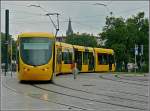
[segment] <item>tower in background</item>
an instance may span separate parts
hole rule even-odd
[[[72,35],[73,33],[73,32],[71,24],[71,20],[69,16],[69,19],[68,28],[66,32],[66,36]]]

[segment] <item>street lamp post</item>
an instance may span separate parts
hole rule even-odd
[[[5,51],[6,49],[5,54],[5,77],[6,75],[6,74],[8,70],[8,49],[9,41],[8,43],[9,39],[9,11],[7,8],[5,11]]]
[[[96,3],[92,5],[97,5],[104,6],[109,14],[112,16],[113,12],[109,10],[108,6],[106,4],[100,3]]]

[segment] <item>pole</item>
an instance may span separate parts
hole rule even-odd
[[[12,44],[12,38],[10,38],[11,42],[10,40],[11,44],[11,47],[10,45],[11,49],[11,56],[10,54],[11,58],[10,57],[11,60],[11,78],[12,76],[12,69],[13,71],[12,66],[12,51],[13,53]]]
[[[5,77],[7,72],[8,66],[8,43],[9,29],[9,11],[7,8],[5,11]]]
[[[56,39],[57,31],[56,31],[54,39],[54,45],[53,52],[54,50],[53,55],[53,76],[52,74],[53,78],[52,76],[52,81],[54,84],[54,80],[56,75],[55,73],[56,69],[55,70],[56,66],[56,60],[55,62],[56,58],[55,60],[56,56],[55,58],[56,51],[55,53],[56,48],[55,47],[56,43]]]
[[[59,30],[59,17],[58,19],[59,14],[57,12],[57,27],[54,23],[54,26],[56,30],[55,36],[54,39],[54,46],[53,59],[53,66],[54,64],[53,69],[53,83],[56,76],[56,73],[55,75],[56,71],[56,65],[57,67],[56,62],[56,56],[55,58],[56,50],[55,46],[56,44],[56,40],[57,34]],[[49,15],[48,15],[49,17],[51,16]],[[52,19],[51,18],[51,20],[52,20]]]
[[[106,9],[109,15],[110,13],[111,17],[112,17],[113,12],[110,12],[110,11],[106,4],[100,3],[96,3],[92,5],[97,5],[104,6]]]
[[[137,51],[137,47],[135,43],[135,68],[134,66],[135,70],[135,74],[136,72],[136,65],[137,67],[136,63],[136,59]]]
[[[142,66],[141,68],[142,62],[143,50],[143,45],[139,46],[141,47],[140,58],[140,72],[142,70]]]

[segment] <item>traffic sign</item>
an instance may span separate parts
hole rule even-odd
[[[138,55],[138,49],[139,48],[135,47],[135,55]]]

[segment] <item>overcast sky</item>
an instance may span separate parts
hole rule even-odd
[[[75,34],[77,32],[82,33],[86,32],[87,33],[96,35],[101,32],[103,27],[105,24],[105,17],[109,15],[110,16],[109,12],[113,12],[113,16],[118,17],[122,16],[123,18],[127,18],[137,14],[138,12],[143,11],[145,12],[147,18],[149,18],[149,1],[1,1],[1,31],[5,33],[5,9],[9,9],[10,13],[10,35],[14,35],[18,34],[22,32],[33,32],[38,31],[43,32],[51,32],[55,33],[55,30],[50,20],[47,16],[43,16],[48,12],[45,12],[39,8],[37,7],[27,7],[30,5],[39,5],[49,12],[51,13],[56,12],[61,14],[59,18],[60,20],[60,30],[58,34],[59,35],[65,35],[68,27],[68,21],[69,17],[71,18],[72,22],[72,27]],[[93,5],[96,3],[101,3],[106,5],[107,6],[99,5]],[[56,17],[54,16],[52,18],[56,23]]]

